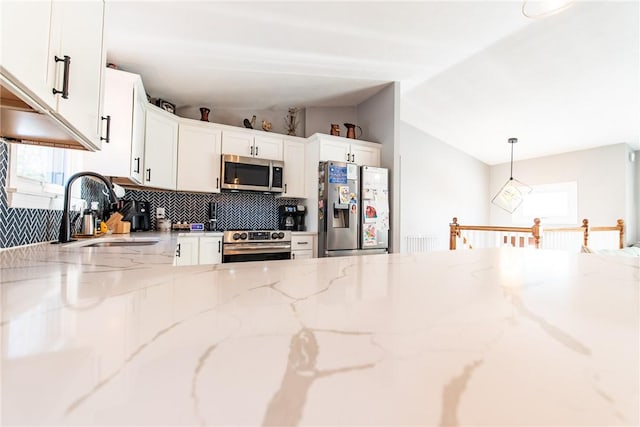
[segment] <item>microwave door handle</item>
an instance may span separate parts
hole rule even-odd
[[[269,180],[268,185],[270,191],[273,187],[273,166],[272,162],[269,162]]]

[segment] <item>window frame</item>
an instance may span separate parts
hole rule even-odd
[[[17,172],[18,151],[23,144],[17,143],[8,143],[8,168],[6,185],[7,201],[8,207],[13,208],[62,210],[64,202],[64,185],[54,184],[35,179],[19,176]],[[34,144],[33,145],[54,150],[64,150],[66,156],[64,171],[65,182],[74,173],[81,170],[82,164],[81,152],[77,150],[66,149]],[[75,206],[80,201],[80,186],[73,186],[71,205]]]

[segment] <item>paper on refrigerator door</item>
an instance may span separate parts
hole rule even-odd
[[[363,246],[373,246],[377,244],[377,229],[375,224],[366,224],[363,229]]]

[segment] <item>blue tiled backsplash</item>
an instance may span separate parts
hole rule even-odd
[[[157,207],[165,207],[165,216],[173,221],[200,222],[207,224],[209,202],[218,202],[218,229],[253,228],[274,229],[278,227],[278,207],[281,205],[305,203],[305,200],[277,198],[273,194],[251,193],[222,193],[218,194],[184,193],[165,191],[127,190],[124,199],[130,200],[149,201],[152,215],[152,228],[155,228],[155,211]],[[6,185],[8,168],[8,145],[0,141],[0,248],[5,248],[53,240],[57,240],[62,212],[53,210],[10,208],[7,203]],[[82,182],[81,196],[89,202],[97,200],[103,208],[106,198],[101,194],[104,187],[95,181],[85,178]]]

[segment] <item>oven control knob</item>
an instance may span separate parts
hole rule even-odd
[[[240,237],[240,233],[236,233],[238,232],[234,233],[232,237],[234,241],[235,240],[238,240]]]
[[[282,239],[283,237],[284,239],[284,234],[283,232],[279,232],[278,234],[278,238]]]
[[[278,237],[278,233],[275,232],[271,234],[271,238],[273,239],[277,239]]]
[[[247,238],[247,233],[244,232],[240,234],[240,239],[242,240],[246,240]]]

